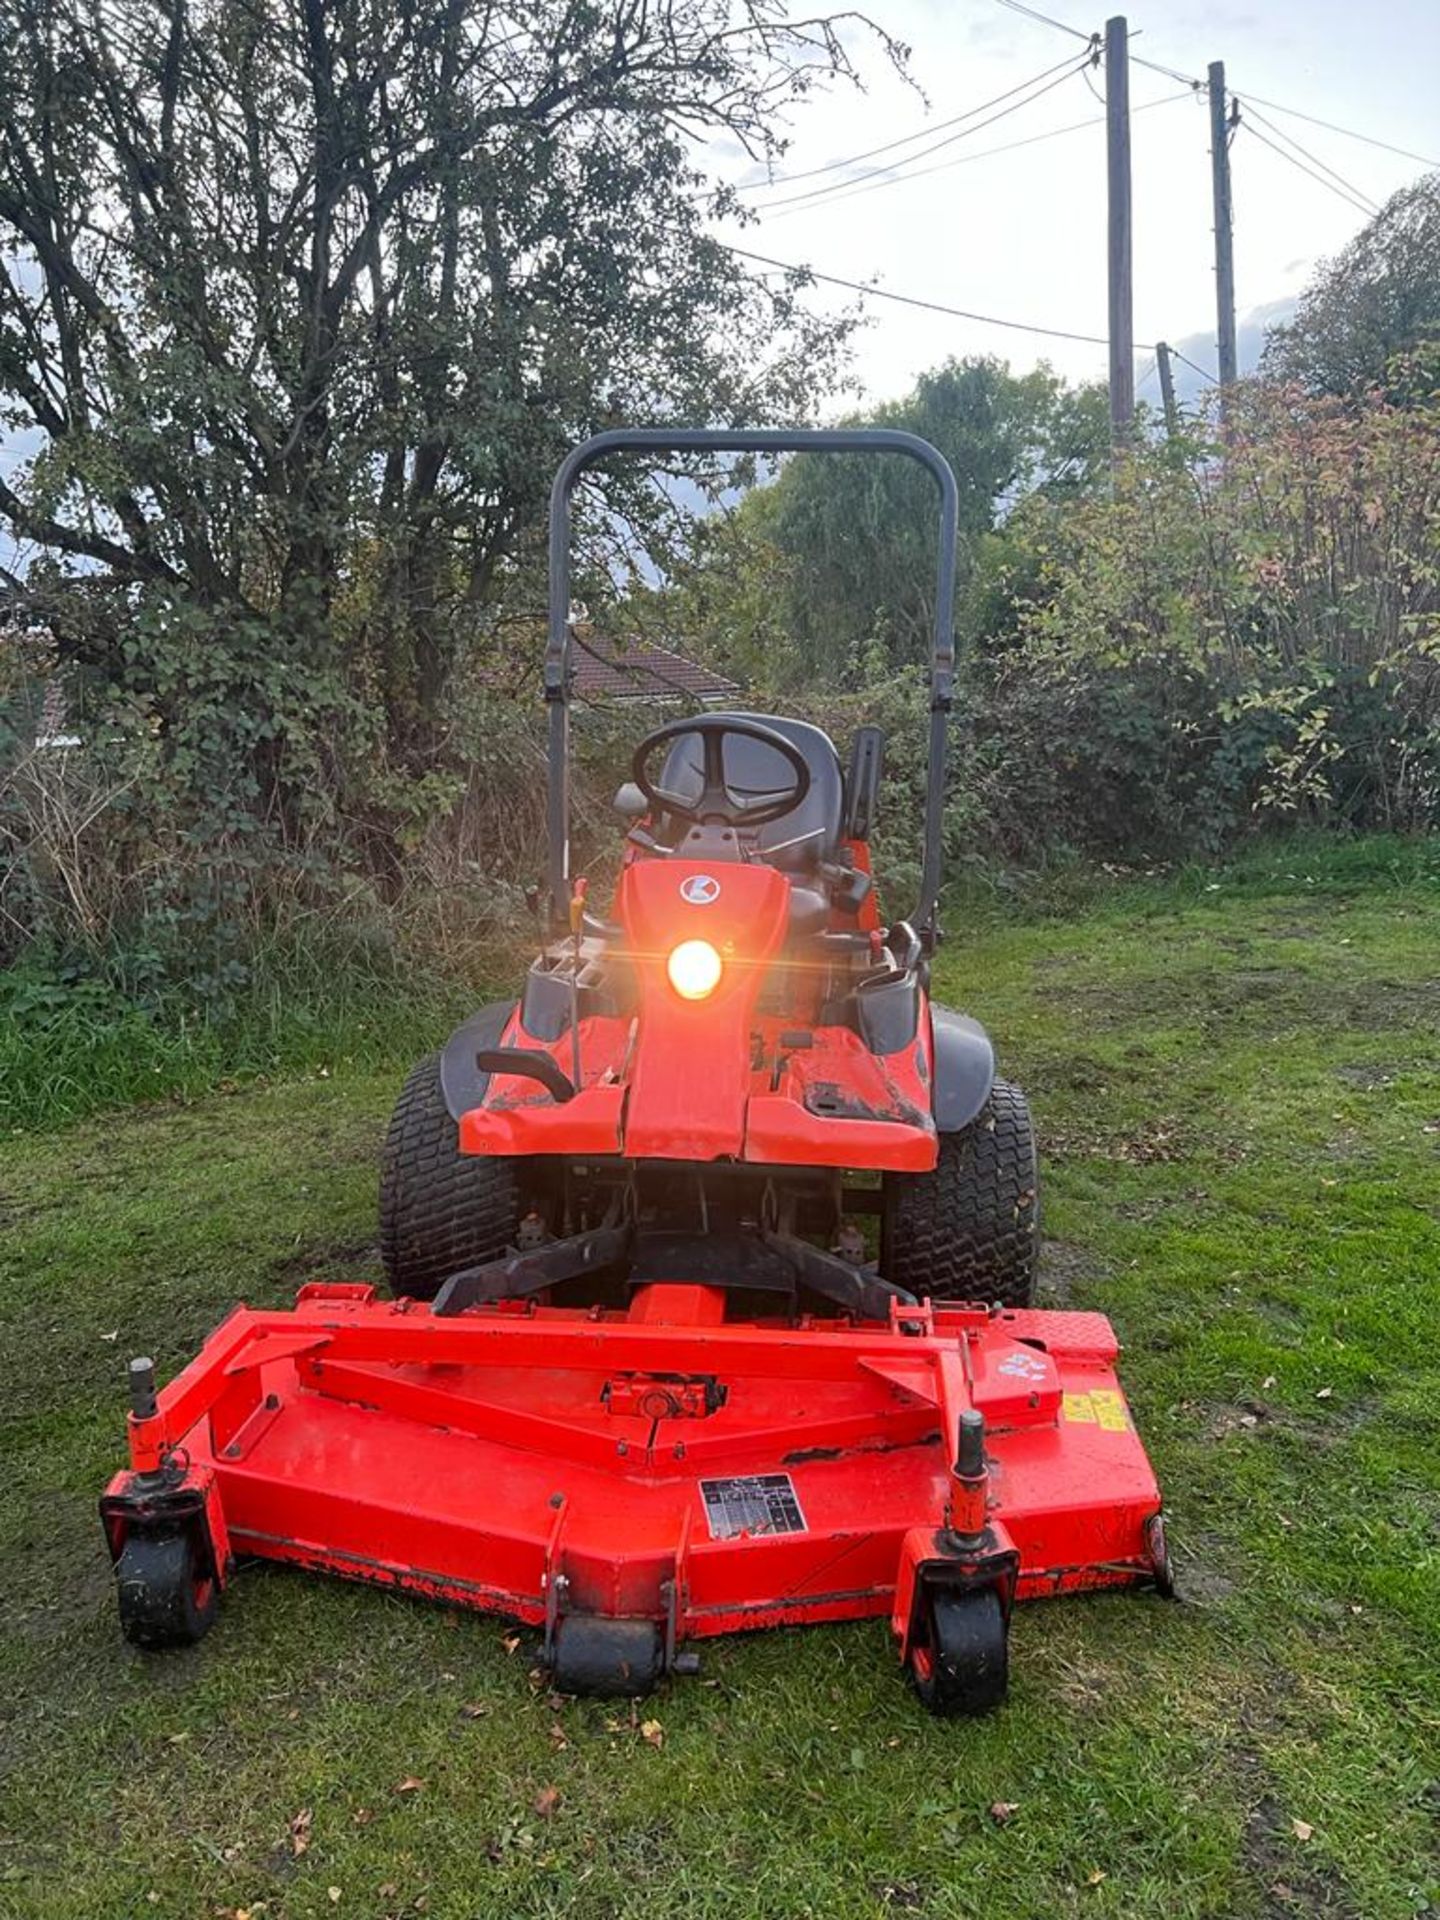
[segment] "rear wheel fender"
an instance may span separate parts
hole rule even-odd
[[[458,1123],[464,1114],[483,1103],[491,1075],[476,1064],[477,1051],[500,1044],[516,1005],[513,1000],[486,1004],[453,1032],[441,1051],[438,1070],[441,1091],[448,1113]]]
[[[934,1069],[933,1110],[936,1127],[942,1133],[957,1132],[970,1124],[985,1107],[995,1081],[995,1058],[993,1046],[984,1028],[977,1021],[946,1008],[931,1005]]]

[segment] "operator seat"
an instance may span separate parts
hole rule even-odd
[[[819,727],[804,721],[765,714],[726,712],[713,715],[718,719],[750,720],[779,733],[799,749],[809,769],[812,782],[803,800],[786,814],[756,829],[756,850],[759,857],[795,878],[814,876],[821,862],[838,857],[843,821],[843,777],[835,745]],[[737,796],[748,797],[792,787],[795,773],[774,750],[758,740],[738,735],[727,737],[724,747],[727,784]],[[702,747],[698,735],[679,735],[667,756],[657,784],[680,796],[699,795],[702,787]]]

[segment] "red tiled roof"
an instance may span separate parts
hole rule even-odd
[[[638,641],[622,646],[594,634],[572,630],[573,692],[579,700],[605,700],[684,698],[703,701],[725,701],[741,693],[740,685],[714,669],[656,642]]]

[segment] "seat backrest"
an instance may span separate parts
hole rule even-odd
[[[779,716],[745,713],[718,713],[713,718],[754,721],[780,734],[800,750],[810,771],[811,783],[804,800],[787,814],[757,829],[757,850],[770,864],[790,873],[811,872],[822,859],[834,859],[842,833],[843,777],[839,758],[829,736],[811,723]],[[738,796],[774,792],[793,785],[794,771],[772,747],[736,734],[725,741],[726,782]],[[701,791],[702,749],[697,735],[681,735],[672,743],[657,784],[681,797]]]

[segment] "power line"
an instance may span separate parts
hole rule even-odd
[[[1253,122],[1241,119],[1240,125],[1265,146],[1277,155],[1340,198],[1355,210],[1369,217],[1373,216],[1376,210],[1373,206],[1357,198],[1349,191],[1338,186],[1303,161],[1299,159],[1262,133]]]
[[[939,302],[869,285],[793,263],[789,263],[720,241],[715,241],[727,252],[788,273],[801,275],[811,280],[840,287],[867,297],[879,298],[907,306],[993,326],[1098,346],[1109,345],[1105,337],[1088,335],[1058,328],[1021,322],[961,309]]]
[[[917,296],[908,295],[818,271],[808,266],[785,262],[716,239],[715,244],[732,254],[790,274],[801,275],[811,280],[840,287],[856,293],[983,324],[1091,345],[1108,346],[1108,338],[974,312]],[[1214,376],[1205,374],[1203,369],[1196,368],[1205,378],[1213,380]]]
[[[1093,44],[1098,44],[1098,36],[1085,33],[1071,25],[1023,4],[1018,0],[997,0],[997,3],[1011,11]],[[1192,87],[1203,89],[1207,83],[1193,76],[1155,62],[1150,61],[1132,53],[1129,57],[1133,64],[1141,65]]]
[[[1206,81],[1160,62],[1153,61],[1131,52],[1129,56],[1132,64],[1140,66],[1181,83],[1193,91],[1203,93],[1208,91],[1208,86]]]
[[[891,186],[922,178],[990,157],[1001,155],[1081,130],[1104,124],[1104,115],[1092,116],[994,147],[967,154],[910,172],[897,172],[886,178],[855,185],[851,191],[842,191],[840,185],[823,204],[828,206]],[[1192,98],[1191,91],[1187,90],[1142,103],[1132,110],[1132,116],[1148,109]],[[793,218],[795,214],[804,211],[805,207],[793,206],[787,211],[773,212],[773,219],[780,220]]]
[[[1248,103],[1257,103],[1277,111],[1373,146],[1379,149],[1414,161],[1431,168],[1440,168],[1440,161],[1390,144],[1371,136],[1291,107],[1286,107],[1247,91],[1245,98]]]
[[[978,132],[1039,99],[1069,78],[1080,68],[1074,61],[1065,63],[1065,69],[1022,99],[914,153],[892,166],[869,170],[851,179],[813,188],[799,194],[759,203],[759,211],[764,212],[805,202],[812,202],[823,197],[883,176],[897,177],[896,168],[928,157]]]
[[[1093,44],[1094,37],[1065,23],[1023,4],[1018,0],[998,0],[999,4],[1014,12]]]
[[[1343,189],[1355,199],[1365,202],[1372,213],[1379,213],[1379,208],[1364,192],[1311,152],[1260,113],[1248,96],[1241,102],[1250,123],[1258,122],[1331,179],[1339,187]]]
[[[1169,350],[1172,355],[1211,384],[1218,384],[1217,376],[1192,360],[1171,343]]]
[[[843,169],[948,129],[988,111],[1050,76],[1075,65],[1072,55],[991,99],[935,125],[846,158],[791,174],[780,175],[770,180],[744,184],[734,189],[739,192],[767,190]]]
[[[1402,148],[1360,131],[1246,91],[1246,98],[1272,110],[1286,114],[1430,168],[1440,168],[1440,160]],[[1078,38],[1089,38],[1069,24],[1020,4],[1018,0],[997,0],[997,4]],[[1133,54],[1132,61],[1200,90],[1206,89],[1206,81]]]

